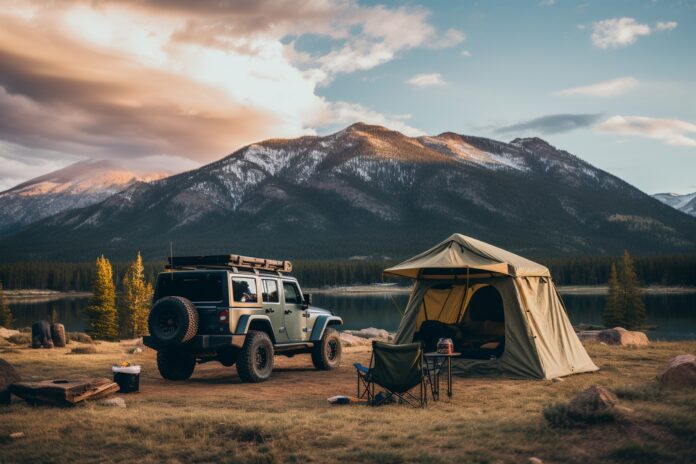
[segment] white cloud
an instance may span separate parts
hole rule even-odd
[[[605,81],[590,85],[565,89],[555,92],[554,95],[565,96],[577,95],[598,96],[612,96],[621,94],[633,89],[639,85],[639,81],[632,77],[621,77],[611,80]]]
[[[603,20],[595,22],[593,25],[592,41],[594,45],[602,49],[624,47],[635,43],[639,36],[648,35],[652,32],[648,25],[637,23],[634,18],[624,17]]]
[[[618,115],[610,118],[598,125],[597,128],[600,132],[646,137],[662,141],[670,145],[690,147],[696,147],[696,124],[678,119],[670,119],[654,118],[638,116],[622,116]]]
[[[656,26],[657,30],[672,30],[676,28],[678,24],[677,22],[673,21],[669,21],[667,22],[657,22]]]
[[[640,36],[647,36],[656,31],[674,30],[677,26],[677,22],[673,21],[657,22],[654,30],[646,24],[640,24],[634,18],[626,17],[621,18],[615,18],[598,21],[592,24],[593,31],[591,38],[594,45],[603,49],[624,47],[635,43]],[[578,26],[581,30],[585,27]]]
[[[447,84],[440,73],[425,73],[421,74],[418,74],[406,80],[405,82],[410,85],[417,87],[423,87],[442,86]]]
[[[460,55],[464,57],[471,57],[472,55],[470,51],[466,50],[463,50]]]
[[[413,48],[439,49],[458,45],[466,39],[463,32],[453,28],[441,32],[431,23],[429,10],[416,6],[367,5],[351,0],[229,2],[214,0],[192,2],[143,0],[74,0],[66,1],[14,0],[0,15],[0,111],[13,118],[0,118],[0,141],[22,147],[27,162],[0,169],[0,184],[30,177],[81,158],[148,160],[154,164],[165,159],[177,161],[179,167],[190,167],[182,158],[206,163],[245,144],[269,137],[291,137],[321,131],[332,124],[361,120],[387,126],[413,134],[421,131],[408,125],[405,117],[383,114],[348,102],[331,102],[318,95],[317,87],[327,84],[339,74],[372,69]],[[318,51],[299,48],[300,36],[317,36],[329,46]],[[46,149],[52,150],[50,161],[35,154]],[[428,85],[444,84],[440,78]]]
[[[539,3],[539,5],[544,6],[552,6],[555,4],[555,0],[541,0]]]

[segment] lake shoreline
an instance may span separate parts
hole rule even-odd
[[[394,284],[372,284],[364,285],[352,285],[315,288],[311,287],[303,289],[308,293],[335,295],[355,295],[406,294],[411,292],[412,287],[401,286]],[[48,301],[66,298],[86,298],[91,296],[91,292],[82,292],[72,291],[66,292],[41,289],[33,289],[11,290],[5,289],[4,293],[7,300],[12,301],[24,301],[35,300]],[[609,286],[603,285],[573,285],[571,286],[558,286],[557,288],[560,294],[575,295],[607,295]],[[650,286],[641,288],[642,294],[683,294],[696,293],[696,287],[684,286]]]

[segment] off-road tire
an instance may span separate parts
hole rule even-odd
[[[247,334],[244,344],[237,358],[236,367],[238,374],[242,381],[258,383],[266,380],[270,378],[272,372],[274,360],[274,353],[272,341],[266,332],[251,330]]]
[[[324,333],[322,339],[314,345],[311,355],[313,364],[317,370],[331,370],[340,366],[341,361],[342,349],[339,332],[331,328],[327,328]]]
[[[198,330],[199,322],[198,312],[194,304],[189,300],[185,298],[177,296],[170,296],[158,300],[153,306],[148,318],[148,326],[150,334],[161,346],[172,346],[187,342],[195,336]]]
[[[174,349],[165,349],[157,352],[157,367],[162,377],[167,380],[186,380],[190,378],[194,371],[196,362],[195,358],[191,354]]]

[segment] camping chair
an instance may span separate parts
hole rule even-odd
[[[423,352],[421,343],[415,343],[400,345],[394,345],[373,340],[373,349],[369,368],[356,363],[358,395],[359,398],[366,398],[373,405],[381,404],[395,396],[414,407],[427,405],[427,391],[430,384],[430,379],[423,361]],[[378,385],[386,390],[387,394],[378,399],[375,395],[375,385]],[[417,387],[420,388],[418,396],[410,391]]]

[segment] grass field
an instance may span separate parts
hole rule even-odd
[[[78,376],[110,376],[110,364],[125,358],[143,365],[140,393],[125,395],[127,410],[90,404],[72,408],[30,406],[15,397],[11,406],[0,407],[0,462],[251,462],[377,462],[381,463],[524,462],[534,455],[545,462],[671,462],[696,462],[696,390],[664,391],[654,388],[653,379],[669,358],[681,353],[696,352],[696,342],[660,342],[644,348],[626,348],[589,345],[588,350],[601,371],[568,377],[563,382],[456,378],[452,401],[431,402],[425,410],[397,404],[374,408],[362,405],[332,406],[325,399],[336,394],[355,395],[354,361],[369,362],[369,351],[347,348],[342,367],[334,372],[313,371],[309,356],[278,357],[272,380],[262,384],[241,384],[234,369],[214,363],[199,366],[191,381],[166,382],[159,378],[152,351],[126,356],[127,346],[114,343],[100,343],[97,355],[67,355],[68,349],[41,350],[0,348],[0,356],[16,366],[25,380]],[[632,411],[625,420],[581,428],[559,429],[548,427],[541,412],[551,402],[565,401],[595,382],[619,391],[623,405]],[[8,439],[12,432],[24,432],[24,438]]]

